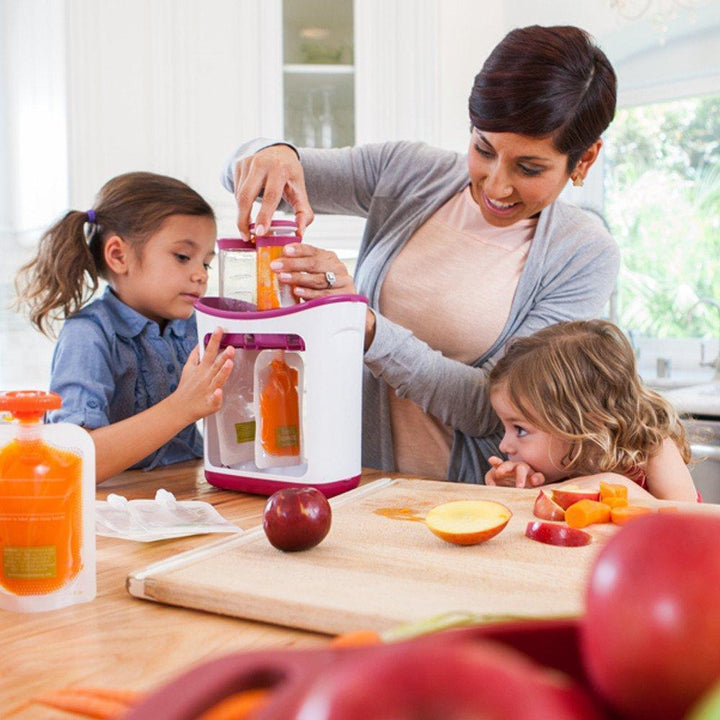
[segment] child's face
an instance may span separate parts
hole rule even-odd
[[[146,317],[161,324],[167,320],[188,318],[192,315],[194,302],[205,294],[207,287],[209,266],[215,254],[216,224],[211,218],[199,216],[175,215],[166,219],[160,228],[143,246],[139,257],[131,252],[129,272],[117,280],[117,291],[122,300]]]
[[[491,392],[491,403],[504,427],[504,436],[498,448],[513,462],[523,462],[529,465],[535,470],[544,474],[547,482],[552,482],[563,479],[568,475],[562,466],[562,459],[570,448],[570,443],[541,430],[528,421],[511,402],[504,387],[500,386]]]

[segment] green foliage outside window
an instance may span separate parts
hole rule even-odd
[[[606,166],[605,177],[605,215],[622,251],[622,266],[618,283],[618,322],[624,327],[648,336],[663,337],[717,337],[720,318],[719,310],[706,303],[687,313],[700,298],[712,298],[720,303],[720,95],[619,110],[605,137]]]

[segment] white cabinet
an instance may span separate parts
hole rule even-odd
[[[355,144],[355,84],[353,0],[282,0],[282,17],[283,73],[282,79],[284,130],[284,137],[299,146],[328,148]]]
[[[100,186],[114,175],[131,170],[149,170],[182,178],[204,195],[217,211],[221,234],[234,231],[235,202],[217,180],[224,161],[241,141],[258,136],[286,137],[302,145],[335,146],[399,139],[421,140],[461,150],[467,138],[467,97],[473,78],[495,37],[501,18],[500,10],[485,9],[479,26],[477,0],[204,0],[126,0],[121,3],[99,3],[92,0],[57,0],[60,11],[45,15],[65,52],[59,61],[41,44],[32,53],[59,77],[52,87],[64,89],[58,117],[39,112],[33,119],[44,119],[48,128],[68,128],[55,144],[58,156],[67,156],[69,205],[88,208]],[[55,6],[55,0],[6,0],[21,19],[34,23],[33,7]],[[46,147],[32,138],[17,152]],[[54,136],[32,123],[33,138]],[[43,167],[44,176],[54,176],[63,169]],[[47,214],[53,218],[65,208],[54,204]]]

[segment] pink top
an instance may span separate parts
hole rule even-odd
[[[416,231],[392,263],[380,294],[380,311],[391,320],[411,330],[416,336],[447,356],[470,365],[491,346],[503,330],[538,220],[530,219],[502,228],[489,225],[473,199],[469,187],[448,201]],[[446,479],[452,439],[452,430],[408,400],[397,397],[391,388],[389,397],[396,466],[400,472]]]

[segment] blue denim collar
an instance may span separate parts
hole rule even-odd
[[[151,333],[161,334],[158,324],[144,316],[124,303],[114,292],[111,287],[107,286],[103,294],[103,299],[109,311],[113,317],[113,324],[115,332],[120,336],[127,338],[133,338],[139,336],[147,327]],[[195,323],[194,314],[188,319],[175,319],[168,321],[161,335],[167,336],[171,333],[178,338],[186,337],[189,323]]]

